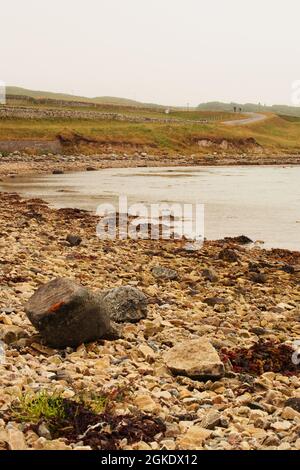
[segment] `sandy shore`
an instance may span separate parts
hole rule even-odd
[[[5,362],[0,366],[0,444],[1,448],[67,449],[89,447],[88,442],[71,442],[63,437],[55,438],[41,430],[36,431],[11,417],[10,408],[17,396],[44,390],[72,399],[83,391],[98,394],[116,389],[127,390],[122,399],[114,403],[114,413],[145,413],[162,421],[165,430],[154,438],[129,442],[125,439],[117,441],[118,448],[159,449],[299,449],[300,403],[300,385],[299,370],[292,362],[292,349],[281,349],[282,343],[290,345],[300,337],[299,312],[300,288],[300,254],[281,250],[265,251],[257,248],[250,250],[232,241],[209,242],[198,252],[187,252],[179,241],[101,241],[95,236],[96,218],[88,213],[75,210],[53,210],[40,200],[21,200],[17,195],[0,194],[1,212],[0,267],[1,271],[0,310],[0,331],[6,354]],[[138,287],[149,298],[148,317],[135,324],[124,324],[121,338],[113,341],[102,341],[62,351],[56,351],[44,345],[24,313],[24,305],[37,288],[56,277],[72,278],[95,291],[122,285]],[[172,347],[184,341],[207,337],[226,365],[226,375],[217,381],[201,380],[174,374],[166,366],[164,355]],[[154,266],[170,268],[178,273],[175,280],[159,279],[151,273]],[[78,234],[83,240],[80,246],[72,247],[65,240],[69,233]],[[240,362],[239,349],[249,348],[248,360]],[[258,360],[251,356],[251,347],[256,344],[258,349]],[[228,257],[224,247],[234,251]]]

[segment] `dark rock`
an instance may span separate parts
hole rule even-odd
[[[228,248],[226,248],[222,250],[221,251],[219,254],[219,259],[229,262],[237,262],[239,259],[239,257],[235,250]]]
[[[264,405],[257,402],[251,402],[247,404],[248,407],[253,410],[257,410],[266,411],[266,408],[263,406]]]
[[[284,265],[282,268],[283,271],[290,274],[294,274],[295,272],[295,268],[293,266],[289,265]]]
[[[0,340],[7,344],[10,344],[14,342],[19,340],[20,338],[24,338],[28,336],[27,332],[26,332],[21,328],[17,326],[13,325],[1,325],[0,328]]]
[[[203,275],[204,279],[213,283],[217,282],[218,281],[218,277],[216,273],[213,269],[204,269],[202,272],[202,277]]]
[[[258,336],[262,336],[270,333],[270,330],[264,329],[266,328],[258,327],[254,327],[250,329],[250,331]]]
[[[53,170],[52,174],[55,175],[60,175],[64,174],[64,171],[62,170],[55,169],[57,170]]]
[[[90,166],[86,168],[86,171],[96,171],[96,168],[95,168],[91,166]]]
[[[249,278],[253,283],[261,284],[265,284],[267,281],[267,276],[265,274],[261,273],[251,272]]]
[[[178,274],[175,270],[160,266],[156,266],[152,268],[152,272],[151,270],[153,276],[158,279],[171,280],[175,280],[178,278]]]
[[[229,300],[224,298],[218,297],[210,297],[212,298],[207,298],[203,300],[203,302],[210,306],[214,307],[216,305],[227,305],[231,302]]]
[[[257,263],[251,262],[250,261],[248,265],[249,269],[249,272],[255,272],[259,273],[260,271],[260,267]]]
[[[111,320],[118,323],[125,322],[136,322],[147,317],[147,298],[139,289],[129,286],[122,286],[120,287],[114,288],[104,292],[101,295],[101,299],[107,314]]]
[[[80,236],[69,234],[66,239],[67,242],[72,246],[79,246],[81,244],[82,240],[82,238]]]
[[[290,398],[285,402],[285,406],[288,407],[289,407],[297,411],[298,412],[300,412],[300,398],[294,397],[295,398]]]
[[[248,237],[244,235],[240,235],[242,236],[232,237],[225,237],[224,240],[228,241],[232,241],[238,244],[243,245],[249,244],[253,243],[253,240],[252,240]]]
[[[83,343],[109,337],[111,333],[111,325],[110,320],[102,303],[101,298],[86,288],[69,279],[58,278],[40,287],[28,301],[25,310],[29,319],[40,333],[42,337],[48,345],[54,348],[64,348],[68,346],[75,347]]]

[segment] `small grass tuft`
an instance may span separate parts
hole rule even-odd
[[[5,417],[6,421],[14,420],[25,424],[25,429],[38,433],[39,426],[42,422],[47,424],[53,439],[62,438],[69,443],[76,443],[81,440],[84,445],[90,446],[94,450],[119,450],[125,438],[129,444],[140,441],[152,442],[155,436],[166,431],[166,427],[163,421],[156,417],[139,413],[130,413],[119,415],[114,408],[114,403],[123,400],[128,392],[126,389],[112,389],[108,394],[102,393],[80,395],[73,399],[68,399],[45,391],[35,395],[26,394],[18,399],[11,407],[7,416]]]
[[[24,395],[19,398],[19,402],[12,406],[12,416],[18,421],[25,422],[38,423],[42,419],[46,421],[61,420],[65,419],[65,410],[63,398],[57,395],[50,394],[44,391],[34,396],[28,394]]]

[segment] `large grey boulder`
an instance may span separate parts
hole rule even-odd
[[[129,286],[122,286],[108,290],[100,294],[102,302],[107,313],[111,320],[118,323],[127,322],[137,322],[147,316],[147,297],[139,289]]]
[[[101,298],[86,288],[69,279],[62,278],[58,278],[40,287],[29,300],[26,305],[25,310],[29,319],[39,332],[47,344],[55,348],[64,348],[68,346],[75,347],[83,343],[94,341],[100,338],[107,338],[111,336],[112,329],[110,320],[102,303]]]

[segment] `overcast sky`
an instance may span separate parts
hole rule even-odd
[[[79,0],[0,0],[0,79],[9,84],[34,89],[65,92],[88,96],[119,96],[149,102],[178,105],[196,105],[201,102],[213,100],[291,104],[291,83],[300,78],[300,0]]]

